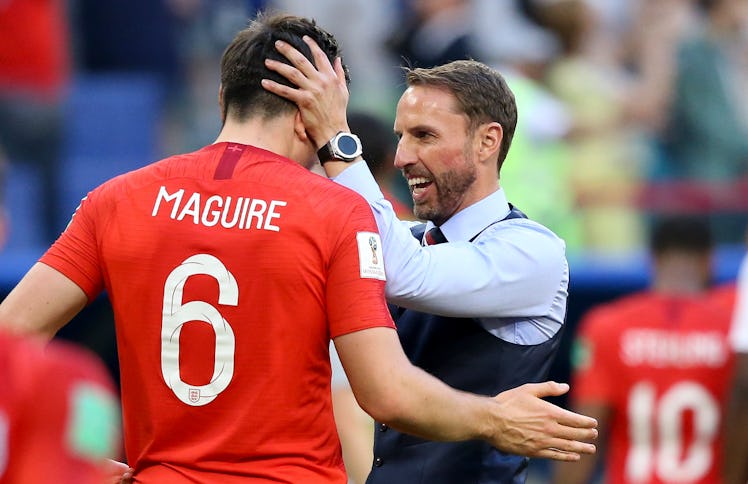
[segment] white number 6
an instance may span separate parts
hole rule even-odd
[[[235,279],[220,260],[213,256],[205,254],[197,254],[187,259],[170,273],[165,283],[161,341],[161,365],[163,378],[167,385],[182,402],[192,406],[201,406],[209,403],[228,386],[232,379],[234,370],[235,338],[232,328],[215,307],[203,301],[192,301],[182,304],[184,285],[189,277],[202,274],[216,278],[219,286],[218,304],[233,306],[238,305],[238,286]],[[182,325],[193,320],[210,324],[215,332],[216,347],[213,374],[209,383],[199,386],[190,385],[181,380],[179,365],[179,341]]]

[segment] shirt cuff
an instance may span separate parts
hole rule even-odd
[[[364,161],[359,161],[352,164],[332,180],[342,185],[355,191],[364,197],[368,203],[372,203],[385,198],[378,184]]]

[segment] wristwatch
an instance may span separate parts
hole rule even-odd
[[[318,150],[317,155],[321,163],[332,161],[339,161],[350,162],[362,155],[362,146],[359,138],[353,134],[341,131],[336,134],[332,139]]]

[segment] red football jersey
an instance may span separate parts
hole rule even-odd
[[[261,149],[233,143],[218,143],[191,154],[172,157],[109,181],[86,197],[61,237],[41,260],[70,277],[93,299],[105,287],[114,309],[121,374],[123,420],[128,464],[135,469],[136,482],[250,482],[254,479],[290,483],[346,483],[346,478],[331,406],[329,338],[366,328],[394,326],[384,301],[384,270],[381,245],[371,210],[359,195],[301,167],[298,163]]]
[[[575,373],[573,378],[572,399],[576,404],[590,403],[605,404],[612,409],[608,433],[606,472],[608,483],[720,483],[723,405],[727,395],[732,359],[727,340],[731,310],[722,302],[708,296],[677,297],[648,293],[640,293],[594,309],[582,320],[575,350]]]
[[[56,342],[43,346],[41,342],[28,340],[0,333],[0,380],[2,387],[0,394],[0,484],[38,484],[52,482],[67,484],[101,484],[104,480],[104,458],[119,458],[120,440],[119,410],[113,384],[105,367],[95,356],[79,348]]]

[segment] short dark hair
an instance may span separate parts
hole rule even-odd
[[[340,56],[341,51],[333,35],[319,27],[314,20],[287,14],[260,12],[248,27],[238,33],[224,51],[221,61],[221,83],[223,91],[224,117],[230,113],[241,121],[252,115],[259,115],[269,117],[296,109],[296,104],[266,90],[261,85],[261,80],[267,78],[288,86],[296,87],[284,77],[268,69],[265,65],[266,58],[277,60],[289,64],[288,60],[278,52],[274,45],[277,40],[282,40],[291,45],[304,55],[314,64],[310,48],[301,38],[306,35],[312,38],[320,47],[331,61]],[[348,70],[344,67],[346,74],[346,81],[349,82]]]
[[[404,68],[407,86],[429,86],[447,89],[456,97],[459,108],[467,115],[471,132],[483,123],[496,122],[502,126],[503,136],[498,159],[499,171],[506,157],[512,141],[517,122],[517,109],[514,95],[500,73],[484,64],[473,60],[459,60],[431,68]]]
[[[655,220],[652,227],[649,244],[650,250],[655,254],[661,254],[668,251],[674,250],[686,252],[701,253],[709,252],[713,247],[713,240],[709,223],[706,217],[686,215],[664,215]]]

